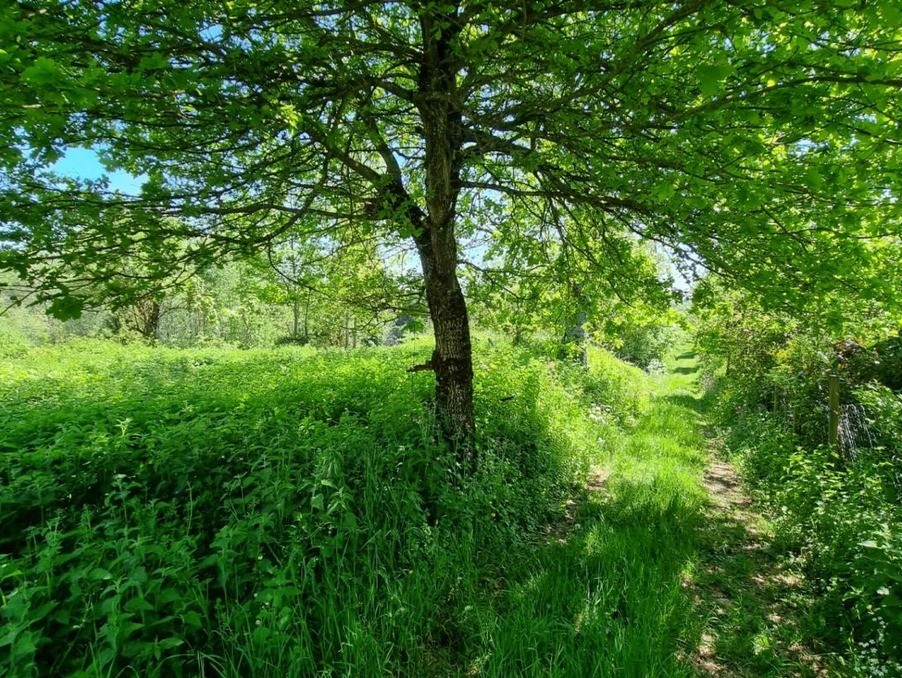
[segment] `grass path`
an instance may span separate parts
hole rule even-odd
[[[706,406],[697,384],[694,358],[686,353],[675,360],[667,374],[656,378],[650,406],[600,463],[566,525],[552,532],[529,562],[512,565],[509,581],[499,583],[498,592],[488,609],[474,611],[480,631],[462,674],[484,676],[698,676],[818,675],[821,663],[801,642],[803,634],[794,621],[804,613],[804,596],[794,594],[802,582],[771,553],[768,526],[753,510],[730,465],[717,459],[706,433]]]

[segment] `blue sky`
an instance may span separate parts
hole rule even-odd
[[[90,149],[75,147],[67,150],[64,156],[51,167],[53,171],[59,174],[74,178],[95,180],[105,175],[109,177],[111,190],[134,195],[138,193],[144,178],[135,176],[123,171],[108,172],[103,166],[96,152]]]

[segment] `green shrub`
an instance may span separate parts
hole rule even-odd
[[[865,674],[874,663],[902,668],[902,535],[897,527],[902,523],[900,496],[902,474],[897,449],[902,418],[902,403],[899,396],[882,387],[872,386],[859,391],[857,397],[865,405],[880,446],[849,450],[841,455],[825,446],[812,446],[803,429],[794,431],[791,419],[758,407],[743,408],[736,394],[725,393],[720,407],[730,416],[729,446],[741,457],[744,474],[774,516],[777,532],[800,558],[809,579],[818,590],[819,616],[818,630],[825,642],[849,652],[849,666]]]
[[[616,351],[617,356],[646,370],[655,361],[662,362],[666,357],[668,351],[674,345],[677,332],[674,327],[640,323],[632,327],[622,330],[619,336],[619,345]]]
[[[31,345],[23,333],[14,328],[0,322],[0,358],[10,358],[24,353]]]

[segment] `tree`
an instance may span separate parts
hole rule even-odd
[[[893,0],[863,4],[812,0],[569,1],[277,2],[22,0],[2,9],[0,161],[8,168],[0,201],[1,239],[9,244],[0,263],[43,288],[60,312],[77,312],[78,302],[64,272],[73,261],[182,238],[186,248],[160,251],[155,263],[162,270],[187,258],[199,264],[256,250],[300,225],[308,237],[405,239],[417,247],[434,334],[437,412],[463,463],[471,462],[474,427],[471,346],[466,300],[458,279],[459,249],[484,219],[502,234],[511,226],[504,217],[528,206],[553,239],[602,242],[623,231],[666,244],[683,257],[785,306],[809,303],[839,285],[855,284],[864,296],[896,295],[880,277],[870,276],[871,241],[891,239],[899,213],[900,11]],[[62,183],[45,168],[73,143],[94,147],[111,166],[148,177],[140,196],[115,195],[101,182]],[[127,221],[103,218],[113,208],[129,215]]]
[[[373,340],[382,333],[383,325],[398,314],[422,315],[424,311],[421,286],[418,279],[412,277],[393,253],[379,252],[372,242],[348,244],[331,242],[327,239],[299,241],[290,233],[285,241],[268,244],[261,255],[248,259],[249,271],[255,283],[250,289],[252,297],[290,307],[292,318],[288,336],[282,340],[291,343],[310,343],[317,335],[320,344],[324,335],[338,336],[337,345],[349,344],[356,348],[358,336]],[[325,331],[325,322],[338,332]]]
[[[678,299],[671,278],[655,258],[651,247],[631,234],[608,233],[604,238],[584,238],[587,234],[561,218],[554,226],[534,218],[527,210],[506,214],[511,223],[502,233],[494,230],[487,246],[481,250],[481,263],[468,262],[465,280],[470,303],[480,324],[506,330],[517,339],[527,332],[544,331],[560,339],[558,353],[563,357],[574,357],[585,365],[588,361],[586,342],[588,335],[612,345],[644,316],[666,317],[671,307]],[[598,273],[612,270],[618,272],[615,277]]]

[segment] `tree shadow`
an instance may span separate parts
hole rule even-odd
[[[750,503],[734,480],[726,479],[721,490],[727,495],[738,495],[724,500],[715,494],[698,533],[699,566],[686,585],[691,594],[696,618],[705,620],[705,626],[695,647],[687,653],[687,659],[699,672],[710,675],[799,676],[827,676],[827,670],[805,633],[805,618],[813,609],[811,594],[805,588],[804,581],[781,556],[781,550],[758,517],[750,508]]]
[[[697,414],[702,414],[706,409],[707,401],[705,395],[697,396],[685,393],[679,393],[665,396],[664,400],[672,405],[683,408]]]
[[[686,393],[678,393],[669,395],[664,397],[665,401],[673,405],[684,408],[700,417],[700,423],[705,424],[703,420],[711,411],[717,400],[717,393],[712,389],[706,389],[699,395],[694,395]]]
[[[699,371],[699,367],[680,367],[676,368],[672,371],[678,374],[682,374],[687,375],[695,374]]]
[[[608,675],[641,676],[655,675],[692,676],[693,670],[678,658],[682,634],[692,627],[691,608],[680,585],[681,575],[693,553],[693,536],[701,516],[696,503],[676,495],[662,502],[650,488],[655,483],[632,483],[614,480],[609,485],[583,494],[567,533],[553,528],[528,563],[523,564],[492,602],[492,609],[485,614],[482,637],[467,653],[473,662],[462,673],[477,671],[483,676]]]
[[[705,675],[774,676],[827,676],[827,668],[819,655],[816,643],[806,631],[806,619],[817,615],[815,602],[804,581],[785,558],[785,550],[756,512],[733,467],[715,458],[709,462],[702,483],[711,496],[695,537],[697,550],[695,568],[683,583],[692,600],[693,617],[701,623],[693,645],[688,634],[684,661],[698,672]],[[717,389],[707,388],[698,397],[684,392],[667,395],[663,400],[698,416],[698,422],[704,427],[717,399]],[[688,368],[677,368],[677,372],[690,373]]]

